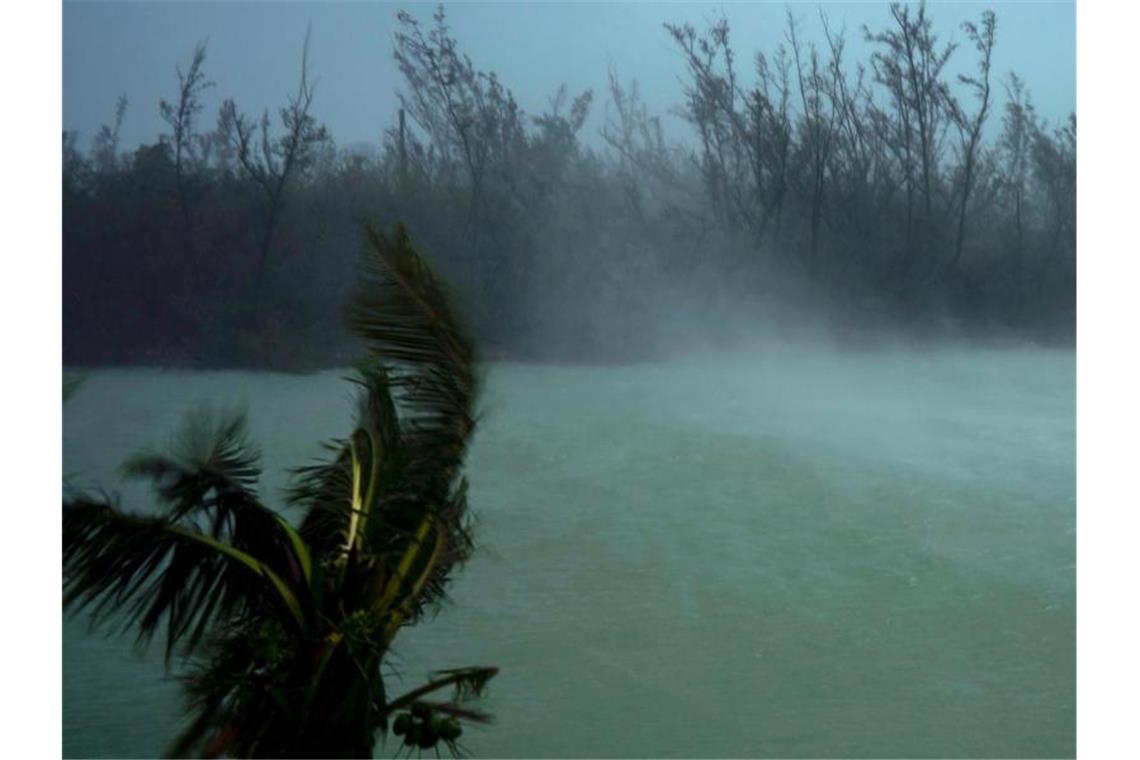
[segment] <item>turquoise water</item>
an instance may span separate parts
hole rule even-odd
[[[750,355],[706,356],[659,364],[591,368],[498,364],[489,369],[485,416],[468,463],[481,548],[454,587],[454,602],[432,622],[400,634],[396,663],[410,688],[432,669],[481,663],[501,666],[487,703],[498,723],[464,735],[478,756],[745,756],[818,757],[1072,756],[1075,752],[1075,361],[1073,351],[1022,349],[838,352],[787,348]],[[65,409],[64,470],[78,483],[99,481],[145,509],[145,494],[118,482],[114,467],[140,445],[162,445],[187,409],[202,401],[245,403],[263,453],[270,501],[284,483],[283,471],[319,455],[318,441],[347,432],[352,392],[337,371],[301,376],[230,372],[198,373],[117,370],[94,373]],[[85,621],[70,619],[63,630],[64,753],[68,756],[149,756],[161,753],[182,715],[177,685],[163,676],[160,651],[137,656],[130,638],[88,634]]]

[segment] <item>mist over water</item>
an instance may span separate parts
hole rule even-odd
[[[1077,134],[1072,3],[851,4],[691,3],[287,3],[126,4],[65,2],[62,167],[63,366],[93,369],[64,407],[64,480],[90,493],[119,490],[124,510],[155,510],[154,494],[117,476],[126,455],[167,445],[195,408],[244,406],[263,457],[262,500],[281,509],[289,471],[328,455],[321,443],[351,435],[356,391],[343,368],[367,347],[376,361],[418,361],[409,419],[441,419],[439,434],[401,436],[416,465],[404,468],[369,434],[365,498],[324,491],[312,506],[337,509],[395,493],[383,525],[344,510],[346,537],[380,562],[339,562],[316,527],[305,539],[343,572],[290,607],[314,611],[299,637],[272,619],[241,626],[229,641],[252,644],[258,708],[287,695],[269,730],[283,753],[342,746],[367,754],[366,722],[440,668],[498,666],[483,708],[497,720],[487,728],[465,720],[461,744],[476,757],[1069,757],[1075,754],[1075,387]],[[63,628],[63,750],[68,757],[160,756],[191,714],[157,647],[136,653],[132,634],[105,636],[77,614]],[[412,551],[411,524],[462,550],[438,498],[454,473],[449,453],[468,428],[469,354],[451,315],[465,324],[486,372],[479,427],[463,467],[475,516],[474,551],[438,617],[402,629],[389,652],[390,626],[435,585],[404,584],[408,567],[446,571],[450,554]],[[94,521],[64,504],[67,548],[106,548]],[[93,550],[63,568],[94,593],[116,570]],[[368,430],[384,429],[387,393],[376,374]],[[385,694],[355,648],[377,642]],[[304,551],[271,555],[301,584]],[[250,719],[241,705],[205,743]],[[266,734],[251,732],[241,747],[267,755]],[[315,693],[369,696],[334,706]],[[215,675],[249,673],[214,659]],[[439,723],[420,742],[450,740]]]
[[[470,664],[499,665],[487,704],[498,722],[463,737],[477,756],[1073,756],[1075,749],[1075,357],[1072,349],[945,347],[851,351],[805,343],[766,346],[763,350],[694,354],[628,366],[569,366],[499,363],[488,366],[483,419],[468,464],[478,550],[453,589],[453,601],[435,621],[406,630],[397,641],[396,661],[411,686],[430,669]],[[117,480],[114,467],[139,446],[162,446],[185,412],[202,402],[248,404],[253,436],[264,449],[263,495],[275,505],[287,470],[320,455],[319,442],[349,430],[352,392],[337,370],[308,375],[233,372],[187,373],[126,369],[95,372],[65,408],[64,471],[73,482],[119,488],[127,508],[148,510],[149,495]],[[176,683],[163,678],[160,647],[139,659],[129,639],[89,635],[83,617],[64,627],[64,755],[151,756],[161,753],[182,715]]]

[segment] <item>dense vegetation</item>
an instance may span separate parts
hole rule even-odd
[[[201,117],[206,51],[197,50],[161,113],[170,128],[157,143],[122,153],[116,136],[127,101],[84,152],[75,133],[64,134],[64,357],[70,363],[146,362],[293,367],[339,364],[350,354],[335,314],[361,243],[360,220],[406,221],[448,277],[461,285],[477,332],[492,355],[583,360],[627,359],[652,352],[671,316],[711,326],[704,337],[729,339],[731,326],[809,313],[848,333],[891,327],[920,333],[1011,334],[1041,340],[1072,339],[1075,316],[1075,118],[1049,126],[1035,113],[1026,85],[1014,75],[1000,78],[990,65],[998,27],[991,12],[964,27],[965,50],[939,41],[925,7],[894,6],[888,28],[863,31],[875,51],[866,62],[847,61],[844,37],[820,19],[826,44],[809,44],[789,14],[784,44],[741,66],[724,20],[701,31],[685,24],[664,26],[683,60],[685,86],[677,102],[695,137],[689,145],[672,145],[631,84],[611,72],[605,123],[596,139],[582,132],[596,97],[560,88],[540,116],[525,115],[497,74],[481,71],[461,53],[441,9],[427,25],[401,12],[394,53],[403,77],[400,116],[375,151],[338,149],[320,123],[305,61],[297,91],[276,116],[251,119],[227,99],[210,129]]]
[[[160,508],[132,513],[105,495],[70,492],[63,503],[63,579],[65,608],[92,610],[93,621],[136,631],[144,644],[157,634],[165,638],[168,663],[175,652],[189,658],[182,673],[189,701],[185,730],[169,749],[172,756],[243,757],[373,757],[376,733],[395,732],[408,754],[444,746],[459,755],[463,720],[486,721],[489,717],[463,703],[480,692],[497,669],[484,667],[443,670],[425,684],[398,697],[387,692],[384,671],[394,670],[390,649],[397,634],[443,600],[451,574],[472,552],[463,465],[478,389],[473,343],[432,271],[416,254],[403,227],[390,240],[370,232],[371,259],[350,309],[351,326],[371,351],[353,379],[361,387],[355,428],[346,439],[330,443],[331,459],[300,471],[288,503],[304,513],[297,529],[258,495],[259,454],[248,438],[242,415],[192,417],[172,452],[137,455],[124,465],[125,474],[154,482]]]

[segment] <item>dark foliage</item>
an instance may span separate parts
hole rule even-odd
[[[400,12],[394,52],[403,80],[400,115],[377,149],[336,149],[314,114],[317,103],[303,62],[297,94],[282,108],[278,135],[267,114],[253,122],[226,100],[215,132],[197,132],[198,94],[206,85],[202,49],[179,78],[178,101],[162,106],[172,131],[157,144],[120,154],[117,134],[126,100],[86,154],[71,134],[64,138],[64,354],[69,363],[147,362],[299,368],[344,364],[354,352],[332,315],[351,273],[362,219],[407,220],[468,305],[474,331],[493,356],[586,360],[633,359],[656,352],[654,327],[676,312],[716,314],[718,303],[745,313],[784,301],[846,328],[889,325],[916,331],[1006,332],[1038,339],[1072,339],[1075,315],[1075,118],[1053,127],[1038,118],[1021,79],[1000,81],[990,62],[1003,30],[991,12],[965,27],[963,48],[939,40],[926,7],[897,5],[887,28],[862,32],[874,49],[867,62],[849,61],[844,33],[820,19],[826,45],[806,42],[800,21],[789,15],[785,44],[743,66],[724,19],[703,30],[679,23],[665,29],[681,54],[684,86],[677,99],[696,139],[692,147],[672,146],[631,85],[612,72],[600,149],[582,136],[594,96],[558,90],[545,114],[524,114],[504,81],[464,57],[441,9],[428,24]],[[985,138],[999,114],[1002,127],[996,141]]]

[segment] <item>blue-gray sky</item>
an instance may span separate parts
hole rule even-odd
[[[197,41],[208,41],[206,73],[217,85],[207,94],[203,126],[212,125],[220,100],[231,96],[248,114],[276,108],[295,89],[305,28],[312,23],[311,70],[319,82],[314,110],[341,145],[375,141],[392,122],[399,79],[392,55],[396,11],[403,7],[427,21],[436,3],[344,2],[103,2],[65,0],[63,30],[63,127],[80,131],[82,144],[87,144],[100,125],[111,120],[117,95],[125,93],[130,103],[122,131],[123,148],[154,140],[165,128],[158,115],[158,100],[172,97],[176,84],[175,67],[187,63]],[[561,82],[575,91],[592,87],[598,97],[588,129],[596,132],[604,116],[607,66],[614,65],[623,80],[636,78],[652,111],[663,114],[680,103],[683,66],[661,23],[688,21],[699,28],[723,11],[731,24],[733,41],[742,65],[759,49],[769,53],[782,41],[786,8],[803,20],[804,39],[822,42],[818,18],[821,7],[834,27],[847,27],[849,58],[867,59],[861,26],[881,29],[889,24],[888,2],[775,3],[723,2],[710,3],[470,2],[444,4],[455,36],[478,68],[499,73],[526,111],[538,114]],[[941,38],[965,42],[960,24],[992,8],[999,18],[993,68],[1001,78],[1014,69],[1026,79],[1040,114],[1055,123],[1075,109],[1075,5],[1071,2],[928,3]],[[965,43],[949,64],[949,74],[972,73],[973,52]],[[684,136],[686,128],[674,117],[667,118],[669,135]]]

